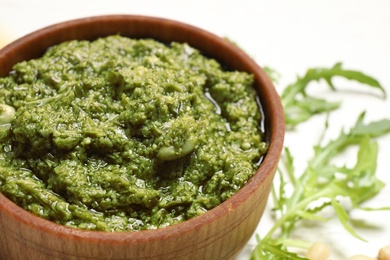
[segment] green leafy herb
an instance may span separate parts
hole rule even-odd
[[[278,172],[279,180],[279,187],[274,186],[272,192],[274,206],[273,210],[278,217],[273,226],[263,238],[257,237],[258,244],[252,253],[251,259],[306,259],[290,251],[291,248],[309,248],[310,242],[295,240],[290,238],[291,233],[297,223],[302,220],[310,220],[325,221],[329,220],[319,214],[324,208],[332,207],[343,227],[354,237],[363,240],[354,229],[350,222],[349,215],[340,202],[341,198],[350,200],[353,208],[361,208],[361,203],[374,197],[383,187],[384,183],[375,176],[378,151],[378,145],[374,138],[390,133],[390,119],[384,119],[379,121],[364,123],[365,112],[359,115],[354,126],[348,131],[342,130],[338,137],[324,144],[315,145],[313,157],[308,161],[307,166],[301,174],[296,173],[293,165],[294,159],[288,147],[286,147],[281,159]],[[335,87],[330,80],[335,76],[341,76],[350,80],[354,80],[380,90],[386,96],[385,91],[376,80],[360,72],[342,69],[340,62],[330,69],[309,69],[303,78],[299,78],[295,83],[288,86],[281,95],[282,102],[284,106],[286,117],[286,126],[293,127],[307,120],[315,114],[320,113],[328,113],[340,107],[340,102],[331,102],[306,95],[306,91],[309,81],[324,79],[334,91]],[[358,146],[357,160],[353,167],[338,166],[333,163],[333,159],[338,156],[350,146]],[[294,188],[289,193],[286,188],[288,184]]]
[[[292,84],[288,85],[281,95],[282,103],[285,110],[285,118],[287,127],[293,127],[300,123],[304,122],[311,118],[314,114],[329,112],[339,108],[340,106],[340,102],[330,102],[326,100],[308,95],[306,91],[309,84],[314,81],[319,81],[322,79],[326,81],[332,90],[337,90],[331,80],[335,77],[341,77],[349,80],[353,80],[377,89],[386,97],[386,93],[384,89],[377,80],[369,76],[358,71],[342,69],[342,63],[337,63],[331,68],[312,68],[307,71],[304,77],[298,77],[296,81]],[[274,77],[275,73],[270,76]]]

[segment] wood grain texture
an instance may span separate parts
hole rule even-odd
[[[165,42],[175,41],[186,42],[232,69],[243,70],[254,74],[257,88],[264,112],[267,138],[270,144],[269,150],[256,174],[239,192],[217,207],[201,216],[167,228],[135,232],[120,232],[116,233],[80,230],[65,227],[35,216],[20,208],[0,193],[0,259],[160,259],[232,259],[246,243],[254,231],[261,217],[266,203],[283,145],[284,133],[284,123],[283,112],[279,97],[266,73],[246,54],[236,46],[228,41],[196,27],[166,19],[143,16],[121,15],[111,15],[79,19],[50,26],[28,35],[10,44],[0,51],[0,76],[7,75],[15,63],[41,56],[48,47],[70,39],[86,39],[90,40],[114,34],[138,38],[148,37]]]

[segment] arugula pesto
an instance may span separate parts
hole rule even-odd
[[[39,216],[70,227],[92,230],[117,231],[152,229],[168,226],[202,214],[218,205],[236,193],[253,175],[268,147],[260,127],[262,118],[253,84],[253,76],[244,72],[226,71],[215,60],[204,57],[200,52],[186,44],[172,43],[168,46],[150,39],[137,40],[118,36],[111,36],[93,41],[70,41],[52,47],[40,58],[16,64],[9,76],[0,78],[0,189],[3,194],[22,207]]]

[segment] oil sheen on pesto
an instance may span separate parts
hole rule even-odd
[[[186,44],[172,43],[168,46],[150,39],[135,40],[119,36],[111,36],[93,41],[70,41],[50,48],[41,58],[22,62],[14,66],[9,76],[0,79],[0,185],[2,193],[20,206],[37,215],[66,226],[90,230],[116,231],[154,229],[171,225],[198,216],[220,204],[238,191],[255,172],[267,148],[260,128],[262,117],[253,87],[253,75],[241,72],[224,70],[215,60],[204,57],[200,52]]]

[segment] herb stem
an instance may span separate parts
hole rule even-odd
[[[323,189],[309,197],[300,201],[296,204],[290,209],[288,210],[286,214],[282,215],[282,217],[276,221],[276,222],[263,239],[264,240],[272,239],[271,238],[275,231],[280,228],[287,223],[289,223],[288,220],[289,219],[293,218],[296,213],[300,210],[302,210],[306,208],[308,204],[319,199],[323,197],[328,197],[328,195],[335,191],[334,190],[334,186],[328,186]]]
[[[287,247],[291,247],[303,249],[309,249],[311,245],[312,244],[308,242],[303,240],[290,239],[287,239],[283,240],[283,246]]]

